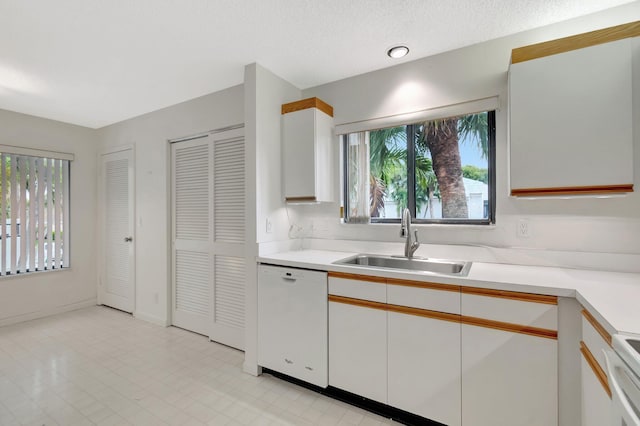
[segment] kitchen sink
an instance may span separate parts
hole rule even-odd
[[[456,261],[440,259],[409,258],[401,257],[363,254],[358,255],[336,261],[335,264],[354,266],[359,266],[373,268],[381,268],[402,270],[417,271],[428,273],[457,276],[467,276],[473,262]]]

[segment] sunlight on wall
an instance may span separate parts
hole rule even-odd
[[[0,65],[0,90],[4,92],[14,92],[34,94],[42,93],[44,85],[39,81],[26,73],[5,65]]]
[[[425,99],[438,99],[442,96],[435,87],[429,85],[424,81],[407,80],[397,86],[394,90],[390,91],[386,97],[381,103],[372,118],[382,117],[404,113],[408,113],[427,108],[434,105],[424,105]]]

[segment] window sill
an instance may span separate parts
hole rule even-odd
[[[15,279],[21,278],[38,276],[42,274],[53,273],[59,273],[67,271],[71,271],[71,267],[61,268],[46,270],[40,271],[26,272],[17,274],[4,275],[0,276],[0,281]]]
[[[414,223],[412,222],[410,227],[419,229],[422,228],[455,229],[478,230],[494,230],[498,228],[495,223],[491,224],[477,224],[463,223],[459,224],[441,223]],[[341,220],[340,226],[353,227],[360,227],[364,228],[372,226],[375,227],[385,227],[389,228],[394,227],[400,228],[400,222],[389,223],[381,222],[375,223],[375,222],[363,224],[361,223],[345,223],[344,220]]]

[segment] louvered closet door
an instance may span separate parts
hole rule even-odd
[[[103,273],[100,288],[100,303],[128,312],[133,312],[135,304],[135,286],[134,281],[135,271],[133,231],[134,232],[133,156],[132,149],[102,155],[102,202],[104,215],[103,226]]]
[[[243,350],[244,338],[245,292],[245,221],[244,140],[242,128],[209,135],[202,138],[185,142],[177,142],[172,145],[173,179],[173,233],[174,241],[173,268],[174,283],[173,324],[208,336],[213,340]]]
[[[206,136],[202,138],[185,142],[174,143],[172,147],[173,241],[173,254],[172,264],[173,278],[172,317],[174,325],[202,334],[210,335],[210,324],[213,269],[212,236],[211,221],[213,200],[211,195],[213,162],[210,138]]]
[[[213,325],[210,336],[212,340],[240,349],[244,348],[245,280],[245,179],[244,136],[243,128],[211,135],[214,162],[213,171],[214,180],[213,194],[214,274],[213,297]]]

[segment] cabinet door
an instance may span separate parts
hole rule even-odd
[[[460,344],[461,326],[459,322],[452,322],[388,311],[388,399],[390,405],[451,426],[459,426],[461,422],[461,381]]]
[[[297,198],[316,197],[315,166],[315,144],[316,108],[308,108],[283,115],[283,147],[284,189],[286,198]]]
[[[557,425],[558,420],[557,340],[472,325],[462,324],[462,423],[466,425],[481,426],[550,426]]]
[[[387,312],[383,310],[329,301],[329,385],[351,392],[382,403],[387,403]]]
[[[610,424],[611,399],[598,379],[590,366],[582,355],[581,360],[582,392],[582,426],[598,426]]]
[[[631,38],[512,64],[509,71],[510,125],[510,182],[513,195],[517,195],[517,190],[547,188],[569,189],[579,187],[633,185],[632,48]]]

